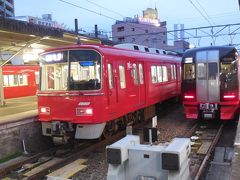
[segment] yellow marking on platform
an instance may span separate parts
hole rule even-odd
[[[86,159],[79,159],[77,160],[76,160],[70,164],[67,165],[47,175],[47,178],[48,176],[50,180],[52,178],[50,177],[54,177],[68,179],[70,178],[80,171],[86,168],[88,166],[86,165],[82,165],[88,160]]]
[[[46,169],[52,166],[53,165],[58,163],[62,161],[64,159],[59,158],[55,158],[51,160],[45,163],[44,163],[37,167],[32,169],[33,170],[26,172],[28,173],[23,174],[23,176],[28,177],[32,176],[37,173],[43,170],[44,169]]]
[[[197,153],[198,154],[207,154],[208,151],[211,145],[212,141],[204,141],[200,148],[199,149]]]

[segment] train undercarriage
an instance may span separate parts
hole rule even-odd
[[[75,139],[97,139],[103,137],[103,138],[107,138],[111,136],[119,130],[125,129],[127,126],[135,124],[145,120],[147,120],[155,116],[156,114],[156,105],[152,105],[152,106],[132,112],[128,113],[128,114],[118,118],[111,121],[106,122],[98,124],[76,124],[69,122],[54,121],[50,122],[42,122],[42,134],[45,136],[51,136],[54,143],[55,144],[65,144],[69,142],[70,140]]]

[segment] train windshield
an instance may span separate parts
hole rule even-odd
[[[71,51],[57,52],[45,54],[41,56],[41,90],[51,90],[55,91],[62,90],[95,90],[100,89],[101,85],[101,58],[100,54],[95,51],[91,50],[69,50]]]

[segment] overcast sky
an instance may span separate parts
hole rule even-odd
[[[15,0],[15,15],[17,16],[28,15],[41,17],[42,14],[52,14],[54,20],[58,21],[59,23],[63,23],[73,30],[74,26],[74,19],[77,18],[79,22],[79,28],[89,31],[89,30],[93,30],[94,24],[97,24],[99,28],[107,31],[111,31],[111,27],[115,22],[115,20],[121,20],[125,17],[134,17],[134,15],[138,15],[142,16],[142,11],[149,7],[153,8],[157,7],[160,21],[167,21],[168,30],[173,30],[173,24],[184,24],[185,28],[200,27],[205,26],[236,23],[240,23],[240,14],[238,4],[238,0],[117,0],[119,1],[113,0]],[[74,5],[66,4],[68,3],[72,3]],[[81,8],[83,8],[90,10],[88,11]],[[89,11],[94,11],[94,13]]]

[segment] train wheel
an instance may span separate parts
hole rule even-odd
[[[110,121],[109,123],[108,121],[102,135],[103,137],[103,138],[107,139],[111,137],[114,133],[115,131],[116,133],[117,125],[114,121]]]

